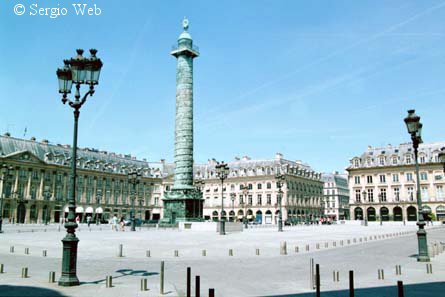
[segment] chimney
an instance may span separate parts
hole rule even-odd
[[[283,158],[283,154],[279,153],[276,153],[275,158],[277,160],[281,160]]]
[[[41,142],[43,144],[47,144],[45,145],[49,144],[49,141],[47,139],[43,139]]]

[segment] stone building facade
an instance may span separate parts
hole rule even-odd
[[[411,142],[397,146],[388,146],[380,148],[369,147],[361,156],[356,156],[350,160],[350,165],[347,169],[348,173],[350,196],[350,206],[351,218],[372,221],[390,221],[416,221],[418,213],[416,201],[416,186],[417,182],[415,168],[414,153]],[[418,160],[419,164],[422,206],[432,212],[432,217],[441,220],[445,220],[445,197],[444,193],[445,183],[443,164],[439,163],[438,156],[440,149],[445,146],[445,142],[420,144]]]
[[[336,172],[332,173],[322,173],[322,180],[324,183],[324,214],[327,219],[336,221],[337,220],[346,220],[350,219],[349,206],[349,199],[350,201],[349,193],[348,180],[347,175]]]
[[[78,155],[76,213],[84,222],[87,216],[105,221],[114,215],[128,217],[131,209],[131,198],[135,197],[135,208],[136,218],[147,220],[158,220],[163,218],[163,200],[165,192],[170,191],[173,184],[174,164],[169,164],[162,160],[158,162],[149,162],[125,155],[85,148],[78,148]],[[41,141],[15,138],[7,134],[0,137],[0,168],[8,169],[0,172],[0,191],[4,222],[27,223],[62,222],[67,212],[67,198],[70,194],[70,181],[71,149],[69,145],[54,145],[45,140]],[[283,213],[283,220],[304,222],[317,221],[322,215],[323,184],[321,175],[299,161],[285,160],[281,154],[277,154],[275,158],[264,160],[252,160],[248,157],[238,158],[229,163],[230,173],[224,184],[224,212],[222,216],[232,221],[239,221],[245,216],[249,221],[264,224],[276,224],[278,216],[278,190],[275,176],[278,172],[284,175],[282,207]],[[221,181],[217,178],[215,169],[216,161],[211,159],[207,164],[195,164],[193,172],[195,185],[203,192],[204,204],[202,211],[204,220],[215,220],[221,218]],[[128,172],[135,169],[142,173],[142,179],[133,195],[132,185],[128,183]],[[247,193],[241,189],[247,187]]]
[[[28,223],[61,222],[67,212],[67,198],[70,194],[70,180],[71,150],[69,145],[54,145],[45,140],[39,142],[34,139],[26,140],[11,137],[8,133],[0,137],[0,162],[2,170],[0,184],[0,190],[4,222]],[[145,219],[159,219],[161,215],[162,164],[150,164],[145,161],[137,160],[129,155],[125,156],[93,149],[78,149],[78,181],[76,202],[77,206],[76,213],[84,221],[87,216],[97,219],[106,220],[114,214],[125,217],[130,213],[131,198],[135,196],[136,216]],[[133,169],[138,169],[142,174],[142,180],[134,190],[128,182],[127,173]]]
[[[322,215],[322,208],[323,184],[320,173],[317,173],[308,166],[298,161],[285,160],[281,154],[277,154],[275,158],[263,160],[253,160],[248,157],[239,158],[227,163],[230,171],[228,177],[222,186],[216,174],[215,167],[217,163],[214,159],[205,164],[194,164],[194,180],[203,192],[204,204],[203,212],[204,220],[218,220],[222,217],[230,221],[241,221],[245,216],[251,223],[262,224],[277,224],[279,209],[279,198],[277,184],[275,176],[278,172],[285,176],[284,184],[282,188],[283,193],[282,204],[283,221],[294,222],[313,222],[319,220]],[[164,186],[167,191],[172,184],[172,177],[164,179]],[[221,191],[223,191],[224,201],[224,212],[221,208]],[[247,187],[248,191],[243,191],[243,187]]]

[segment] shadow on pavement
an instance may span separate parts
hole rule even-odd
[[[445,282],[435,282],[431,283],[427,283],[404,285],[404,297],[422,297],[441,296],[445,290]],[[393,297],[398,296],[397,286],[392,286],[376,287],[355,289],[355,297]],[[321,291],[321,297],[344,297],[349,296],[349,290],[340,290],[336,291],[329,291],[325,292]],[[309,293],[288,294],[282,295],[266,295],[261,297],[314,297],[316,292],[311,292]]]
[[[120,269],[120,270],[115,271],[121,275],[115,276],[113,274],[113,280],[119,278],[126,276],[146,276],[157,275],[160,273],[156,272],[150,272],[143,270],[124,269]],[[81,284],[98,284],[102,282],[105,282],[106,280],[105,278],[94,281],[89,281],[81,282]]]
[[[25,297],[29,296],[36,297],[66,297],[66,296],[54,290],[46,288],[26,286],[1,285],[0,286],[0,296],[9,297]]]

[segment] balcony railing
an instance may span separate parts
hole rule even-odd
[[[172,51],[176,51],[184,49],[190,49],[190,47],[186,45],[182,45],[184,44],[180,45],[173,45],[172,47]],[[199,54],[199,47],[195,45],[192,45],[191,50],[192,50],[197,53]]]

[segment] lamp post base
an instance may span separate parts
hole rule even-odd
[[[220,221],[219,232],[220,230],[219,234],[221,235],[225,235],[226,234],[225,231],[225,221],[223,220]]]
[[[278,221],[278,232],[283,232],[283,223],[281,219]]]
[[[62,274],[58,282],[58,286],[77,286],[80,284],[76,274],[77,267],[77,251],[79,239],[75,236],[74,232],[72,233],[68,233],[62,241],[63,245],[62,270]]]
[[[421,221],[422,222],[417,222],[418,227],[419,225],[419,230],[417,231],[418,245],[418,251],[419,249],[417,260],[419,262],[429,262],[430,260],[428,253],[427,236],[426,232],[424,228],[425,224],[425,222]]]

